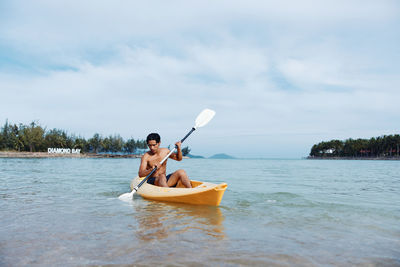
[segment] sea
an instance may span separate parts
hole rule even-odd
[[[41,158],[37,159],[1,158],[0,166],[0,266],[400,266],[400,161],[272,159],[185,159],[181,162],[169,161],[167,171],[171,172],[178,169],[185,169],[191,179],[217,183],[225,182],[229,185],[219,207],[168,203],[146,200],[135,194],[131,202],[120,201],[117,196],[130,191],[129,182],[137,175],[140,159]]]

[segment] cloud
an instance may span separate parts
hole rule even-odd
[[[157,1],[150,4],[137,1],[75,1],[57,2],[46,0],[28,2],[17,0],[12,2],[3,4],[1,31],[3,38],[26,49],[46,51],[65,51],[69,49],[95,48],[100,49],[116,43],[137,42],[146,39],[174,39],[183,34],[190,36],[205,36],[209,33],[216,36],[230,28],[240,30],[240,23],[247,32],[252,27],[268,28],[278,32],[293,29],[297,31],[318,30],[325,31],[340,26],[349,27],[350,23],[357,24],[381,24],[398,18],[399,5],[394,1],[326,1],[322,2],[314,1],[261,1],[202,1],[197,3],[177,1]]]
[[[252,2],[207,2],[190,3],[158,1],[156,6],[132,1],[102,2],[93,1],[60,3],[52,1],[21,2],[5,3],[0,22],[0,58],[7,58],[0,66],[0,87],[3,103],[0,108],[0,119],[27,123],[37,118],[47,126],[61,128],[88,137],[96,132],[107,134],[119,133],[126,137],[143,137],[150,131],[160,131],[171,144],[188,129],[199,111],[207,106],[217,111],[217,115],[210,125],[201,130],[201,138],[194,136],[190,144],[194,154],[219,152],[223,149],[233,154],[263,156],[306,155],[311,144],[325,139],[369,136],[391,133],[399,129],[395,122],[400,110],[393,100],[399,98],[399,67],[396,63],[399,39],[396,35],[399,5],[393,1],[318,1]],[[249,147],[259,146],[257,152]]]

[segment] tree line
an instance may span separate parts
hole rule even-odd
[[[396,134],[397,135],[386,135],[377,137],[373,137],[369,139],[348,139],[344,141],[338,140],[324,141],[314,145],[311,149],[310,157],[368,157],[372,158],[387,157],[399,157],[400,151],[400,135]]]
[[[9,123],[7,119],[0,131],[0,150],[24,151],[37,152],[47,152],[48,148],[62,148],[81,149],[81,152],[86,153],[125,153],[134,154],[138,152],[138,150],[147,148],[147,144],[145,140],[136,140],[132,138],[125,140],[118,134],[104,137],[97,133],[94,134],[93,137],[87,140],[83,137],[72,134],[68,134],[65,130],[57,129],[56,128],[48,130],[34,121],[27,125],[21,124],[15,124]]]

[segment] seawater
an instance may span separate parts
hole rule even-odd
[[[36,266],[128,265],[151,266],[157,265],[200,266],[377,266],[400,266],[400,161],[339,161],[297,160],[229,160],[187,159],[180,162],[168,161],[168,171],[184,168],[191,178],[215,183],[226,182],[228,187],[219,207],[212,207],[165,203],[145,200],[136,195],[131,203],[120,202],[118,196],[129,191],[130,180],[136,176],[140,159],[85,159],[55,158],[51,159],[0,159],[0,266]]]

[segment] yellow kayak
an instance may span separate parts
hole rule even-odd
[[[196,181],[192,180],[191,182],[192,188],[185,188],[179,181],[176,187],[160,187],[145,183],[138,189],[137,193],[146,199],[161,201],[193,204],[200,205],[207,205],[218,206],[222,199],[224,193],[227,187],[227,183],[216,184],[205,182]],[[135,177],[131,182],[131,190],[145,178]]]

